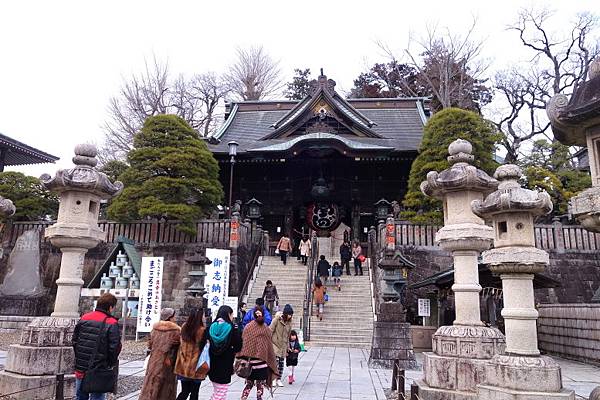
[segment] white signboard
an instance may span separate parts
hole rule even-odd
[[[214,318],[219,308],[219,307],[225,304],[225,299],[228,295],[228,294],[230,259],[230,250],[218,249],[206,249],[206,257],[213,262],[205,267],[206,274],[205,279],[205,289],[207,294],[208,306],[211,310]]]
[[[423,317],[429,317],[430,315],[430,299],[418,299],[418,316]]]
[[[236,297],[225,297],[224,301],[224,305],[230,306],[233,310],[234,317],[238,317],[238,298]]]
[[[140,291],[137,319],[137,332],[150,332],[154,324],[160,320],[161,305],[162,297],[162,284],[164,257],[143,257],[141,264]]]

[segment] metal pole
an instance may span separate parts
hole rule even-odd
[[[418,386],[416,383],[412,383],[411,386],[411,400],[418,400],[419,387]]]
[[[55,399],[56,400],[64,400],[64,374],[57,374],[56,377]]]
[[[230,170],[229,191],[229,203],[228,214],[229,218],[231,218],[232,212],[232,200],[233,182],[234,170],[235,158],[232,154],[230,162]]]
[[[122,343],[126,342],[125,341],[126,334],[126,330],[128,311],[128,304],[129,292],[131,284],[130,279],[128,279],[128,283],[124,299],[122,314],[123,316],[122,339]]]

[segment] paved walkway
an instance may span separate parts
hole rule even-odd
[[[384,389],[391,388],[391,369],[369,369],[367,365],[368,357],[368,350],[352,348],[315,347],[300,355],[299,365],[296,369],[296,383],[276,389],[274,399],[282,400],[385,400]],[[577,399],[587,399],[594,388],[600,385],[600,368],[586,364],[559,358],[555,358],[561,366],[564,388],[575,390]],[[240,378],[234,376],[227,399],[239,399],[244,383]],[[410,384],[422,377],[422,370],[406,371],[406,389],[409,390]],[[212,393],[212,386],[207,379],[200,390],[200,400],[208,400]],[[128,375],[140,370],[141,362],[129,363],[128,369],[121,369],[121,374]],[[139,400],[138,392],[118,400]],[[422,354],[416,354],[418,363],[422,366]],[[249,399],[256,399],[255,391],[253,391]],[[269,400],[270,396],[265,394],[264,398]],[[287,368],[283,376],[288,374]]]
[[[384,387],[389,387],[389,375],[386,382],[381,380],[392,371],[386,374],[379,371],[369,369],[367,365],[368,357],[367,350],[362,349],[346,348],[314,347],[300,354],[299,363],[295,373],[296,381],[293,385],[289,385],[285,382],[285,388],[276,388],[274,397],[279,400],[385,400]],[[243,381],[234,375],[227,399],[239,399],[244,385]],[[201,387],[199,399],[208,400],[212,393],[212,387],[208,379]],[[139,392],[123,397],[119,400],[139,400]],[[256,399],[255,388],[249,399]],[[265,392],[265,399],[271,398]],[[287,368],[283,376],[288,374]]]

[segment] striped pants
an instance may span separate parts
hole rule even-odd
[[[284,358],[282,357],[277,356],[276,358],[278,366],[279,379],[281,379],[283,377],[284,363]]]
[[[212,382],[213,388],[213,393],[210,400],[226,400],[227,398],[227,394],[229,386],[228,384],[220,384]]]

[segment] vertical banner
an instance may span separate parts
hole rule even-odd
[[[229,274],[230,262],[230,250],[208,248],[206,251],[206,256],[212,263],[205,266],[205,270],[206,274],[205,279],[205,289],[207,294],[208,306],[211,310],[214,318],[219,308],[219,307],[225,304],[225,298],[228,297]]]
[[[137,316],[137,332],[150,332],[154,324],[160,320],[161,305],[162,297],[162,282],[164,257],[142,257],[138,311]]]

